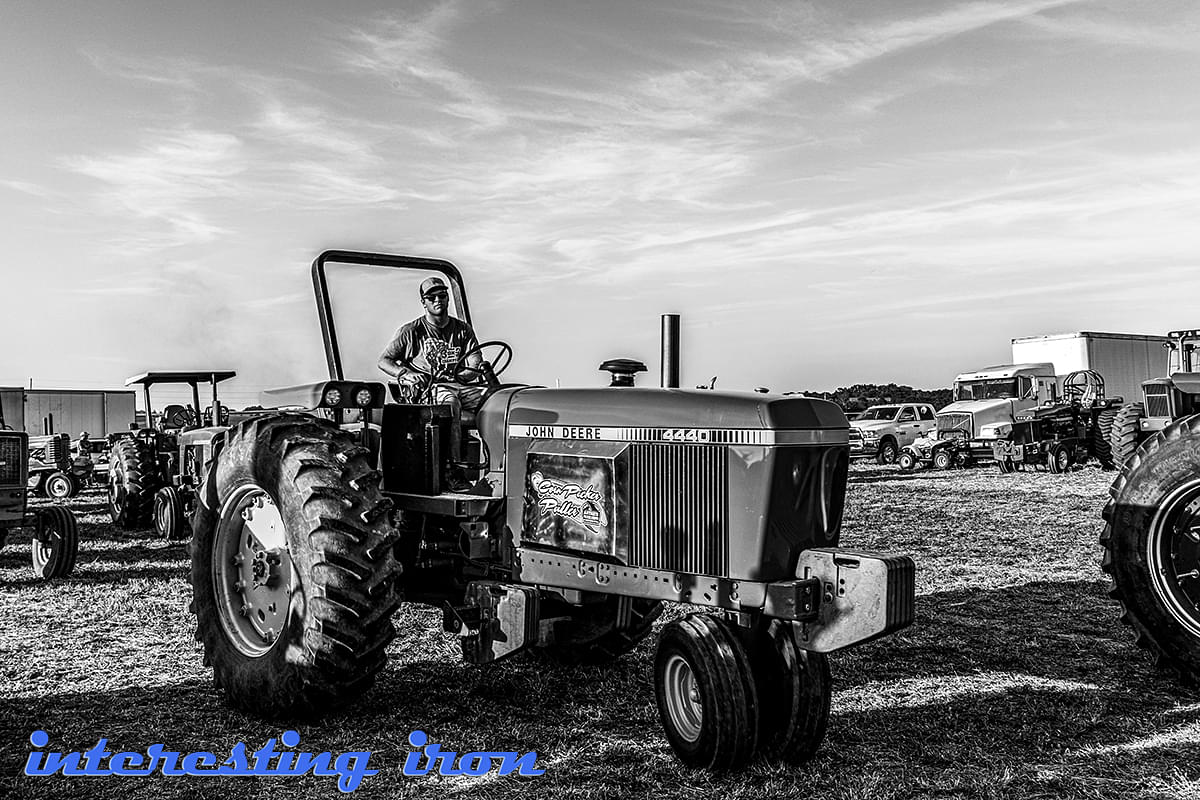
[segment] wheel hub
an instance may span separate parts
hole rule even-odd
[[[674,727],[681,737],[688,742],[694,742],[699,739],[703,720],[703,707],[699,689],[695,674],[690,665],[681,655],[675,654],[668,661],[665,668],[664,691],[668,713]]]
[[[213,577],[222,625],[235,647],[244,654],[253,657],[264,656],[283,632],[296,583],[282,515],[269,495],[258,486],[246,486],[233,493],[222,507],[214,542]]]

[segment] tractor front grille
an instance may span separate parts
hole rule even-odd
[[[634,444],[630,449],[630,487],[629,498],[631,535],[629,561],[632,566],[704,575],[724,576],[728,569],[727,448],[721,446],[674,444]]]
[[[1171,417],[1168,394],[1169,389],[1166,385],[1157,384],[1144,387],[1145,411],[1146,416],[1153,417]]]
[[[971,415],[967,413],[955,412],[939,414],[936,417],[938,438],[949,438],[953,436],[964,436],[971,439],[973,433]]]
[[[20,486],[25,487],[25,471],[28,455],[24,435],[6,435],[0,431],[0,487]]]

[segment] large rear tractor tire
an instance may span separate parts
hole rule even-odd
[[[719,772],[736,769],[748,763],[755,753],[759,723],[759,707],[751,665],[743,645],[729,624],[712,615],[692,614],[667,626],[660,636],[655,659],[655,686],[657,703],[667,739],[674,752],[687,766]]]
[[[110,459],[108,479],[108,498],[110,515],[113,523],[120,528],[128,530],[150,526],[154,492],[161,484],[155,453],[150,443],[142,439],[122,438],[113,443]]]
[[[303,415],[284,414],[244,421],[228,433],[226,443],[209,467],[195,516],[191,555],[192,610],[197,622],[196,639],[203,644],[205,664],[213,667],[215,680],[230,705],[265,717],[310,716],[337,709],[367,691],[386,662],[385,648],[395,635],[391,616],[399,604],[397,580],[401,569],[392,549],[397,535],[389,514],[391,503],[380,491],[380,473],[368,462],[368,451],[332,424]]]
[[[59,578],[69,576],[75,566],[78,548],[78,535],[76,518],[69,508],[57,505],[39,509],[37,513],[43,535],[34,537],[31,546],[32,566],[35,576],[45,579]]]
[[[797,644],[794,624],[781,620],[770,620],[753,632],[748,647],[759,705],[758,748],[768,760],[797,765],[812,760],[824,737],[830,712],[832,681],[828,659],[824,654],[805,651]]]
[[[1140,436],[1139,420],[1144,416],[1144,404],[1140,402],[1124,404],[1118,411],[1113,421],[1110,436],[1110,450],[1113,463],[1116,468],[1120,469],[1134,453],[1138,447]]]
[[[571,619],[558,622],[554,632],[554,642],[546,648],[546,653],[562,663],[596,665],[610,662],[631,651],[648,636],[663,607],[661,602],[608,595],[600,602],[569,610]]]
[[[1100,540],[1105,550],[1101,568],[1113,579],[1109,594],[1121,604],[1121,620],[1134,629],[1137,644],[1151,653],[1159,666],[1170,668],[1193,681],[1200,677],[1200,532],[1200,433],[1200,415],[1178,420],[1145,442],[1126,464],[1110,489],[1110,500],[1103,513],[1106,524]]]
[[[1090,448],[1090,453],[1099,463],[1104,470],[1112,470],[1115,466],[1111,439],[1114,426],[1119,410],[1114,408],[1107,408],[1097,413],[1095,424],[1091,433]]]

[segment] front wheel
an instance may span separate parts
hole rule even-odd
[[[942,470],[949,469],[953,464],[953,455],[948,451],[944,449],[934,454],[933,459],[933,466],[937,469]]]
[[[55,471],[46,478],[43,486],[43,490],[46,496],[53,499],[67,499],[75,494],[74,485],[71,478],[67,473],[60,471]]]
[[[197,641],[202,642],[206,661],[231,705],[266,717],[319,713],[338,708],[367,690],[386,662],[385,647],[394,636],[391,616],[399,603],[396,582],[400,567],[393,554],[395,531],[389,519],[390,502],[380,494],[380,475],[367,460],[368,451],[334,425],[302,415],[288,414],[246,421],[232,430],[207,475],[194,526],[191,575]]]
[[[1072,462],[1070,447],[1063,445],[1054,445],[1051,449],[1048,455],[1048,467],[1050,472],[1054,474],[1059,474],[1067,472]]]
[[[681,761],[690,767],[721,771],[739,768],[749,762],[756,751],[759,711],[752,669],[743,645],[729,624],[711,615],[692,614],[667,626],[661,634],[655,656],[655,684],[657,704],[668,742]]]
[[[901,471],[909,472],[915,469],[917,462],[916,458],[911,452],[905,451],[898,456],[897,463]]]
[[[768,760],[800,765],[812,759],[824,738],[830,711],[832,688],[831,672],[826,654],[804,651],[796,641],[796,624],[781,620],[769,620],[753,632],[749,648],[759,706],[758,747]]]
[[[1200,677],[1200,534],[1200,415],[1179,420],[1148,440],[1126,465],[1110,490],[1111,499],[1102,513],[1106,523],[1101,539],[1105,551],[1102,568],[1113,579],[1109,594],[1121,604],[1121,620],[1134,629],[1137,644],[1152,653],[1158,665],[1168,667],[1194,679]]]
[[[67,507],[58,505],[41,509],[37,512],[39,532],[34,538],[31,545],[32,568],[36,576],[45,579],[65,577],[70,575],[75,565],[78,551],[78,541],[77,522],[75,516]]]
[[[876,459],[878,464],[883,465],[888,465],[895,462],[899,452],[896,442],[890,439],[886,439],[880,444]]]
[[[160,538],[169,541],[176,541],[186,538],[189,533],[182,498],[178,489],[172,485],[158,489],[154,496],[153,509],[153,520],[156,533]]]

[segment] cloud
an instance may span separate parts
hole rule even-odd
[[[29,182],[17,180],[0,179],[0,186],[4,187],[16,192],[40,198],[47,199],[55,196],[55,193],[43,186]]]
[[[199,207],[202,202],[235,196],[239,187],[236,179],[246,168],[241,140],[227,133],[185,129],[159,132],[134,153],[103,156],[79,156],[66,159],[63,164],[69,169],[102,182],[107,188],[100,193],[99,200],[109,213],[127,212],[140,219],[162,222],[166,230],[149,231],[136,235],[137,243],[153,248],[211,241],[224,231]]]
[[[1200,51],[1200,25],[1195,18],[1174,22],[1167,27],[1155,28],[1143,23],[1124,18],[1085,17],[1081,15],[1062,16],[1032,15],[1021,20],[1030,28],[1055,39],[1069,38],[1100,45],[1150,49],[1159,51],[1194,52]]]
[[[379,19],[374,24],[350,30],[345,37],[348,45],[342,57],[346,68],[386,78],[396,91],[408,96],[431,100],[433,110],[485,128],[502,127],[507,121],[507,114],[481,82],[449,65],[449,35],[467,16],[461,3],[451,0],[437,4],[424,14],[405,18],[395,17]],[[472,6],[472,13],[478,13],[479,6]]]

